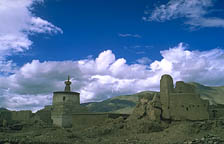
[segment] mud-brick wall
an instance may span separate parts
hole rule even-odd
[[[2,124],[2,121],[5,120],[10,121],[11,119],[11,112],[9,111],[0,111],[0,124]]]
[[[32,111],[11,111],[11,119],[14,121],[27,121],[31,119],[32,117]]]
[[[224,119],[224,109],[222,108],[218,109],[217,110],[216,117],[219,118],[220,118]]]
[[[45,108],[40,110],[35,113],[35,115],[37,118],[38,119],[39,119],[47,123],[52,123],[51,115],[52,107],[50,106],[45,106]]]
[[[176,120],[204,120],[209,119],[208,105],[209,105],[208,101],[207,101],[200,99],[199,95],[190,93],[174,93],[170,94],[170,105],[169,110],[170,108],[171,119]]]
[[[108,114],[73,114],[72,117],[72,124],[73,128],[78,128],[87,127],[101,123],[107,119],[108,118]]]
[[[210,119],[221,119],[219,118],[224,119],[224,108],[210,108],[209,111]]]

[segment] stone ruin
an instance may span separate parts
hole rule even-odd
[[[176,82],[176,87],[174,88],[173,84],[173,80],[171,76],[167,75],[163,75],[160,81],[160,97],[162,112],[162,117],[163,119],[182,120],[204,120],[209,119],[209,110],[208,112],[209,106],[209,101],[205,100],[200,99],[200,95],[195,92],[195,88],[192,85],[184,83],[185,82],[181,81]]]
[[[173,80],[170,75],[162,75],[160,82],[160,92],[157,92],[139,97],[139,102],[130,117],[134,117],[140,120],[142,117],[146,118],[145,120],[159,121],[164,120],[207,120],[219,116],[219,117],[223,116],[224,107],[215,107],[209,106],[209,101],[200,99],[200,95],[195,92],[195,88],[193,85],[187,84],[182,81],[176,82],[176,86],[174,88]],[[66,85],[64,91],[58,91],[53,93],[53,104],[50,106],[45,106],[45,108],[39,111],[34,114],[30,111],[21,111],[15,112],[5,111],[1,112],[0,117],[0,121],[3,125],[3,120],[12,121],[21,121],[40,120],[46,123],[53,124],[57,126],[66,128],[79,126],[77,125],[87,126],[102,122],[109,118],[126,117],[129,116],[124,114],[102,113],[96,113],[88,112],[87,108],[80,105],[80,94],[76,92],[72,92],[70,86],[71,82],[68,76],[68,80],[64,82]]]
[[[137,117],[146,116],[151,120],[201,120],[205,120],[209,119],[209,103],[207,100],[203,100],[199,97],[201,96],[195,92],[195,89],[193,85],[187,84],[182,81],[180,81],[176,82],[176,87],[174,87],[172,77],[169,75],[164,75],[161,77],[160,84],[160,92],[153,95],[147,97],[143,97],[139,98],[139,103],[133,113],[133,115],[137,115]]]

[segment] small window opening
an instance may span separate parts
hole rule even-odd
[[[190,110],[188,108],[188,107],[186,107],[186,111]]]
[[[63,102],[64,102],[66,98],[64,96],[63,98]]]
[[[217,118],[216,117],[217,110],[212,110],[213,116],[213,118]]]

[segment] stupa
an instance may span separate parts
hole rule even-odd
[[[72,127],[72,114],[74,113],[74,109],[80,106],[80,93],[76,92],[73,92],[72,93],[70,85],[73,83],[70,81],[70,77],[68,75],[68,79],[69,80],[65,81],[65,86],[66,84],[64,91],[58,91],[53,93],[53,107],[51,115],[51,119],[53,120],[53,124],[54,124],[61,127],[67,128]]]

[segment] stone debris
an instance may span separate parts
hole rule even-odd
[[[217,136],[209,134],[210,135],[207,135],[203,137],[200,139],[195,139],[191,141],[185,141],[184,144],[224,144],[224,140]]]

